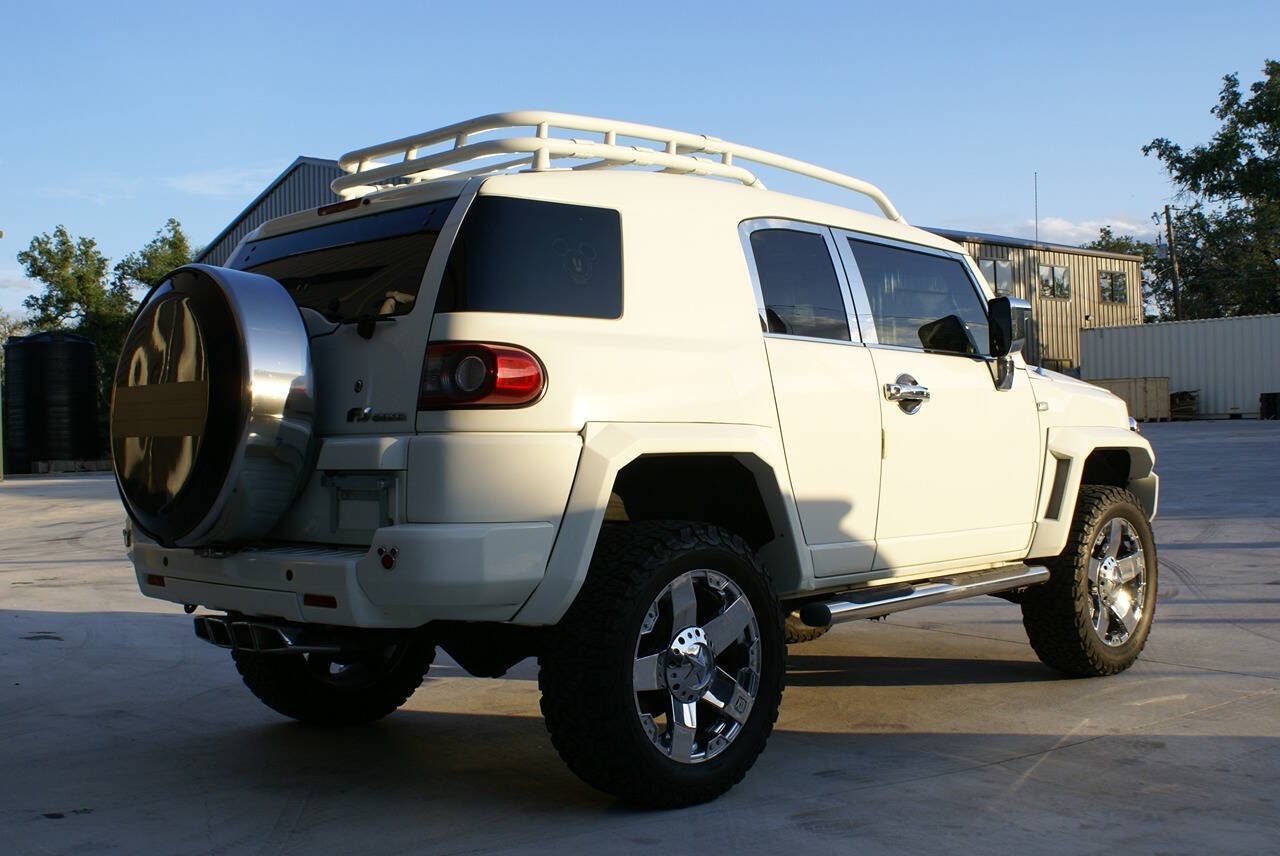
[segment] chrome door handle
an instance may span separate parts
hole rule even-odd
[[[908,374],[904,373],[899,375],[893,383],[884,383],[884,394],[887,401],[897,402],[901,410],[908,415],[915,414],[931,397],[930,390],[926,387],[919,384],[915,378]]]
[[[930,400],[931,395],[928,388],[914,383],[905,383],[900,382],[886,383],[884,387],[885,398],[890,401],[901,402],[922,402]]]

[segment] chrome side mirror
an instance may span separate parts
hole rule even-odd
[[[1018,298],[1004,296],[991,299],[988,304],[989,338],[990,353],[992,357],[1003,358],[1021,351],[1025,345],[1031,313],[1031,307],[1028,301]]]

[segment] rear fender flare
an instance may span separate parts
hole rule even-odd
[[[542,581],[512,621],[519,624],[548,625],[557,623],[571,605],[585,579],[615,479],[623,467],[645,454],[731,454],[747,467],[763,485],[761,491],[775,531],[782,534],[761,550],[761,556],[773,575],[778,591],[796,590],[812,579],[812,564],[803,539],[782,450],[775,430],[753,425],[663,423],[588,423],[582,431],[583,449],[562,522]]]

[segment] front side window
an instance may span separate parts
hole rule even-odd
[[[1070,298],[1070,284],[1069,269],[1064,266],[1040,265],[1039,270],[1040,292],[1042,297],[1065,298]]]
[[[839,283],[825,238],[819,233],[788,229],[761,229],[751,232],[750,241],[763,298],[768,332],[816,338],[850,341],[849,325]]]
[[[1100,299],[1105,302],[1127,303],[1127,285],[1126,276],[1123,272],[1101,271],[1099,275],[1099,281]]]
[[[989,354],[989,334],[985,309],[963,264],[955,258],[851,239],[849,243],[856,261],[870,305],[879,343],[942,352],[977,356]]]
[[[622,315],[622,254],[620,216],[616,210],[505,197],[481,196],[472,203],[450,253],[436,305],[436,312],[486,312],[535,314],[613,319]]]
[[[1011,264],[1008,260],[988,259],[978,259],[979,269],[996,295],[1008,295],[1012,293],[1012,283]]]

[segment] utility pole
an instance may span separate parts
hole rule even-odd
[[[1039,242],[1038,235],[1038,170],[1033,173],[1034,214],[1035,228],[1035,242],[1038,247]]]
[[[1170,206],[1166,205],[1164,209],[1166,227],[1172,271],[1173,309],[1174,320],[1180,320],[1179,271],[1174,234],[1171,221]]]

